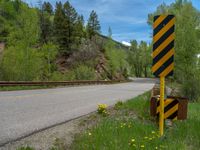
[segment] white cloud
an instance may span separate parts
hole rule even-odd
[[[122,45],[123,44],[127,46],[131,46],[131,43],[124,41],[122,41]]]

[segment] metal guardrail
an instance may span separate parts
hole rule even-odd
[[[107,84],[120,83],[125,82],[127,81],[117,80],[108,81],[102,80],[93,81],[91,80],[83,80],[81,81],[41,81],[43,82],[37,81],[16,81],[18,82],[14,81],[0,81],[0,87],[17,86],[57,86],[61,85],[59,86],[74,85],[82,85],[99,84]]]

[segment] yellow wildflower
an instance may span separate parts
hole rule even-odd
[[[98,107],[97,112],[100,114],[107,115],[108,114],[106,108],[107,110],[107,105],[105,104],[98,104]]]
[[[88,135],[91,136],[92,135],[89,131]]]
[[[142,145],[139,147],[143,148],[146,146]]]
[[[135,142],[135,139],[131,139],[131,142]]]

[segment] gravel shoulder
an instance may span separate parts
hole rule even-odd
[[[58,144],[62,145],[66,148],[69,149],[70,146],[74,138],[74,134],[75,135],[83,130],[83,126],[79,125],[95,113],[92,113],[85,116],[72,120],[62,124],[56,126],[37,133],[17,141],[7,144],[3,147],[0,148],[0,150],[15,150],[23,146],[27,146],[34,147],[35,150],[48,150],[54,146],[52,145]]]

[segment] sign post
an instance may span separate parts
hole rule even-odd
[[[160,77],[160,110],[159,125],[160,135],[162,136],[164,132],[164,96],[165,82],[165,77]]]
[[[174,31],[175,27],[175,16],[173,15],[157,15],[159,16],[154,16],[153,31],[153,54],[152,52],[153,60],[152,71],[155,77],[159,77],[160,79],[160,102],[159,121],[159,125],[160,135],[162,136],[164,132],[164,102],[165,94],[164,96],[165,86],[165,77],[171,76],[173,75],[174,63],[174,43],[175,35]]]

